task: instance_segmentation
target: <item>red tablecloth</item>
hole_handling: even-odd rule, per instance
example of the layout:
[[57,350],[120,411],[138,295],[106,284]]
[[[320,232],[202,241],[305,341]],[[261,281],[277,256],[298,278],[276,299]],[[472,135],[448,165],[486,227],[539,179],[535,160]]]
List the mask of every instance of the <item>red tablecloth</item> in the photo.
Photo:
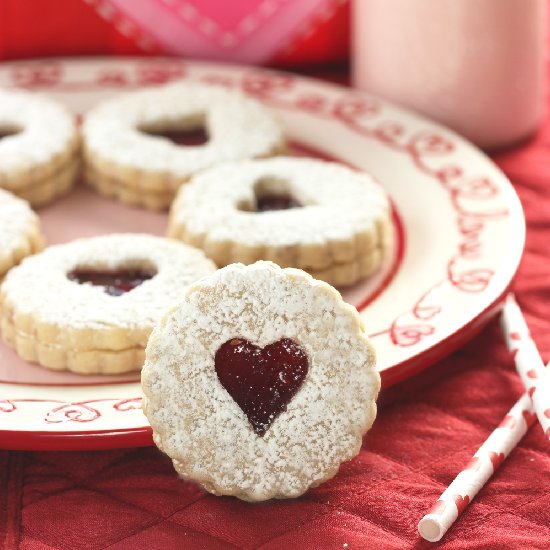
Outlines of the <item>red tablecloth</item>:
[[[154,448],[93,452],[0,452],[0,547],[8,549],[155,548],[283,548],[386,549],[430,547],[418,537],[415,525],[521,394],[522,388],[495,321],[461,350],[410,381],[382,392],[380,414],[359,455],[343,467],[334,479],[296,500],[251,505],[232,498],[218,498],[205,493],[192,483],[178,480],[168,459]],[[441,542],[439,548],[460,549],[484,548],[550,548],[550,444],[536,424]],[[528,226],[526,251],[514,288],[544,360],[550,359],[550,114],[536,136],[528,142],[493,157],[511,178],[524,205]]]

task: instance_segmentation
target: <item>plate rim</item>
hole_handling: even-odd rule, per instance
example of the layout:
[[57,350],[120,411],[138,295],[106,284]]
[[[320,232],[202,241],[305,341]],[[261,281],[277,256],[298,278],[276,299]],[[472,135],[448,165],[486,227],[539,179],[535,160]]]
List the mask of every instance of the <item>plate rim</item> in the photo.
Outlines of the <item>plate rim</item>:
[[[213,69],[220,69],[240,71],[248,70],[263,74],[289,76],[299,81],[306,81],[315,86],[332,89],[336,92],[348,92],[380,101],[382,105],[413,116],[417,121],[442,130],[448,135],[482,155],[484,162],[489,163],[507,182],[508,200],[513,208],[511,214],[517,218],[519,234],[515,236],[516,245],[511,256],[506,260],[507,272],[500,290],[491,302],[475,316],[464,323],[447,336],[412,356],[383,370],[381,374],[384,389],[414,375],[451,353],[476,333],[480,331],[491,318],[498,313],[503,300],[511,287],[520,264],[525,244],[525,219],[521,203],[510,181],[494,161],[478,148],[459,134],[437,122],[412,112],[384,99],[379,99],[367,93],[349,86],[321,80],[312,76],[296,74],[281,70],[226,63],[191,60],[160,56],[148,57],[116,56],[110,57],[92,56],[70,58],[62,57],[40,58],[0,63],[0,69],[16,66],[50,63],[58,63],[80,65],[84,63],[148,63],[161,60],[186,65],[204,66]],[[53,449],[66,450],[110,448],[129,446],[140,446],[152,444],[151,428],[148,424],[138,427],[123,429],[82,430],[66,431],[42,431],[8,430],[0,429],[0,448],[11,449]],[[131,88],[123,88],[118,91],[132,90],[143,86],[139,85]],[[422,359],[427,356],[432,357],[427,361]],[[138,387],[140,382],[134,382]],[[22,384],[28,386],[33,384]]]

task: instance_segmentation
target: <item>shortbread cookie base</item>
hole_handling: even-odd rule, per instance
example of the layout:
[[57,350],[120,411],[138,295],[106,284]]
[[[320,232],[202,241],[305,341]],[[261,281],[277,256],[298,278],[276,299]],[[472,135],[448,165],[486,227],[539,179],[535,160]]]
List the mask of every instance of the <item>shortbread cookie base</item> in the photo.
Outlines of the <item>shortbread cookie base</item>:
[[380,266],[382,261],[383,255],[380,249],[375,249],[367,256],[361,257],[355,261],[338,264],[334,264],[323,270],[307,270],[307,272],[315,278],[326,282],[337,287],[343,287],[352,285],[360,280],[373,274]]
[[[232,495],[248,501],[296,497],[333,476],[341,463],[356,455],[361,446],[364,433],[373,423],[376,413],[375,400],[380,387],[380,378],[375,366],[375,355],[357,311],[343,300],[335,289],[297,269],[282,270],[270,262],[259,262],[251,266],[231,265],[189,286],[183,295],[179,306],[168,312],[154,330],[148,343],[142,377],[144,411],[153,429],[154,442],[172,459],[175,468],[182,477],[194,480],[216,495]],[[308,374],[298,391],[261,438],[255,434],[245,414],[221,384],[215,370],[215,355],[221,344],[235,337],[243,338],[262,348],[285,337],[294,340],[308,356]]]
[[0,250],[0,282],[9,269],[20,263],[21,260],[28,256],[36,253],[42,250],[45,245],[45,239],[41,232],[38,221],[29,226],[26,233],[15,247],[11,250]]
[[[274,155],[285,148],[285,140],[282,130],[269,111],[257,101],[235,91],[193,82],[176,82],[168,85],[124,94],[99,104],[86,115],[82,128],[85,162],[103,176],[110,177],[135,190],[164,192],[173,191],[184,181],[196,173],[219,163],[245,158],[257,158]],[[204,126],[209,136],[208,142],[202,146],[182,147],[161,136],[149,135],[147,131],[169,128],[197,127]]]
[[61,104],[49,98],[37,94],[19,90],[0,90],[0,129],[15,130],[14,134],[6,137],[0,144],[0,187],[16,192],[43,182],[61,170],[77,153],[79,146],[79,139],[76,125],[73,115]]
[[45,179],[26,187],[22,187],[12,192],[21,198],[28,201],[32,206],[42,206],[65,194],[71,190],[75,182],[78,175],[80,164],[80,160],[76,157],[72,159],[56,173]]
[[109,197],[114,197],[126,204],[133,206],[141,206],[151,210],[164,210],[168,209],[175,195],[175,191],[148,191],[126,185],[120,181],[112,177],[101,174],[88,165],[85,170],[85,181],[100,194]]
[[[227,163],[200,173],[179,190],[170,210],[168,235],[200,248],[220,266],[241,262],[247,264],[260,260],[272,261],[283,267],[296,267],[337,285],[348,285],[373,272],[392,241],[393,230],[389,200],[386,194],[368,174],[357,172],[339,164],[311,159],[287,157]],[[289,196],[297,201],[301,207],[263,212],[255,212],[256,202],[262,195]]]
[[[113,197],[130,206],[140,206],[152,210],[167,210],[173,201],[180,186],[185,185],[189,178],[176,181],[167,174],[162,178],[159,174],[140,175],[132,178],[133,171],[129,168],[122,178],[119,170],[119,176],[114,176],[97,169],[96,165],[88,159],[85,166],[85,181],[100,194],[109,197]],[[282,145],[269,153],[268,157],[282,154],[286,151],[286,147]],[[139,180],[141,184],[135,184]]]
[[[281,267],[294,267],[306,271],[316,278],[337,286],[348,286],[373,273],[380,265],[392,243],[393,229],[389,220],[380,220],[377,225],[377,236],[364,232],[347,241],[329,241],[324,244],[307,244],[276,248],[263,246],[251,247],[237,243],[206,241],[201,237],[185,232],[185,226],[169,223],[168,236],[204,250],[206,255],[221,267],[234,263],[250,264],[260,260],[272,261]],[[375,241],[381,244],[375,246]]]
[[[66,369],[83,373],[119,373],[140,369],[143,361],[143,351],[152,328],[163,312],[175,302],[187,284],[216,270],[214,264],[199,251],[168,240],[147,235],[128,234],[98,237],[50,247],[41,254],[30,258],[8,273],[0,289],[0,326],[6,343],[16,348],[23,358],[57,370]],[[143,267],[156,270],[157,274],[128,293],[116,297],[107,295],[100,287],[70,281],[65,274],[75,269],[118,270],[116,269]]]
[[39,364],[53,370],[68,370],[82,374],[119,374],[139,370],[143,364],[145,352],[143,346],[126,349],[108,350],[88,350],[68,349],[49,343],[42,342],[31,335],[15,330],[14,325],[3,316],[0,320],[0,326],[5,343],[14,349],[20,357],[27,361]]

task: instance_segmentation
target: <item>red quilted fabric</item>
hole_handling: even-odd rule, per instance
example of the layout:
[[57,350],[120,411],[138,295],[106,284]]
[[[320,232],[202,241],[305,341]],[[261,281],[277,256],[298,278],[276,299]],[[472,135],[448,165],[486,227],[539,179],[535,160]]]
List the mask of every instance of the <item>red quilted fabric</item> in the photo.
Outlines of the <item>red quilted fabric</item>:
[[[217,498],[204,493],[195,484],[178,480],[168,459],[154,448],[90,452],[0,452],[0,548],[21,550],[215,548],[264,549],[377,549],[428,548],[432,544],[422,541],[415,530],[418,521],[523,392],[511,359],[504,346],[496,320],[459,351],[413,379],[382,392],[379,417],[365,439],[362,451],[332,480],[299,499],[252,505],[230,498]],[[550,444],[536,424],[486,485],[437,547],[448,549],[548,549],[550,545]],[[544,360],[550,360],[550,113],[540,131],[531,141],[493,156],[512,180],[524,205],[528,226],[526,251],[515,285],[516,294]]]

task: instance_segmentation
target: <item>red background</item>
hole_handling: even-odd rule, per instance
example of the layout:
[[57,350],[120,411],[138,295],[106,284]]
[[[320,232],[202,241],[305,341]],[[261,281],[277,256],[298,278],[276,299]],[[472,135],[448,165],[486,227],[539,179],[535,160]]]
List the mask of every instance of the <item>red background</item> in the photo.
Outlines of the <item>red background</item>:
[[[148,52],[142,49],[131,39],[123,35],[109,22],[100,17],[94,7],[81,0],[1,0],[0,5],[0,59],[14,59],[34,57],[78,55],[141,55],[166,53],[158,49]],[[292,50],[279,53],[269,62],[271,66],[286,67],[345,62],[349,54],[349,4],[343,3],[329,19],[316,22],[315,31],[307,36],[300,37]]]

